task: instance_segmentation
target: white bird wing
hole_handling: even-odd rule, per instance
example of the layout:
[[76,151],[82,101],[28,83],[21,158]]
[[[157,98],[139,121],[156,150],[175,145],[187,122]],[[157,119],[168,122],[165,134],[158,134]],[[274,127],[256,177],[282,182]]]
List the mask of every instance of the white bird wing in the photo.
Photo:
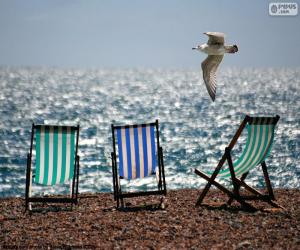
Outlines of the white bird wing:
[[203,73],[203,78],[207,89],[209,94],[213,101],[215,100],[216,90],[216,73],[217,69],[223,58],[223,55],[209,55],[202,63],[201,65]]
[[224,40],[225,34],[220,32],[207,32],[203,33],[206,34],[209,38],[208,42],[207,43],[208,45],[212,45],[217,44],[224,45]]

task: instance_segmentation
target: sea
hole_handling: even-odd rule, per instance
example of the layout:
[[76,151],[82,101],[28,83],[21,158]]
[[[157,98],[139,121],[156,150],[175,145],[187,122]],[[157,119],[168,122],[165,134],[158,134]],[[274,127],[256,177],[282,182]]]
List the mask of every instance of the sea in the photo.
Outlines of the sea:
[[[112,171],[110,155],[112,148],[111,124],[130,124],[152,122],[158,119],[160,128],[160,141],[163,148],[167,189],[203,188],[206,182],[194,173],[194,167],[207,172],[213,170],[246,114],[255,116],[264,115],[272,116],[277,114],[281,116],[275,134],[275,140],[270,157],[266,160],[272,184],[275,188],[300,188],[300,68],[223,68],[218,72],[216,101],[212,102],[205,87],[200,69],[175,69],[171,70],[161,69],[73,69],[17,67],[0,67],[0,197],[23,197],[25,192],[25,179],[27,153],[29,152],[32,123],[41,124],[80,125],[79,149],[80,161],[79,193],[112,192]],[[150,190],[157,185],[154,177],[121,182],[126,190]],[[258,166],[251,171],[246,182],[258,188],[264,188],[264,180],[261,168]],[[33,185],[33,194],[58,193],[68,192],[68,185],[53,187],[45,187]],[[233,160],[238,158],[244,147],[247,134],[244,130],[232,153]],[[223,184],[230,185],[227,180],[220,180]]]

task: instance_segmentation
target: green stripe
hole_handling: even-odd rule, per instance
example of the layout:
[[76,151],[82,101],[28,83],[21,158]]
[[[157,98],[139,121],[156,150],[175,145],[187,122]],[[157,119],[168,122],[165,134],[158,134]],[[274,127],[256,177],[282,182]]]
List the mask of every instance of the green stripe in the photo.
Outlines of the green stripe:
[[[252,134],[251,130],[251,126],[247,124],[247,128],[248,132],[247,135],[247,139],[245,148],[242,153],[242,154],[233,164],[234,168],[236,168],[243,160],[245,156],[249,149],[250,146],[251,132]],[[227,166],[227,168],[223,170],[223,171],[219,173],[222,174],[223,174],[227,173],[227,175],[221,176],[226,178],[230,176],[231,176],[229,166]]]
[[44,173],[43,184],[46,185],[47,185],[48,181],[49,164],[49,127],[45,127],[45,131],[44,136],[45,134],[44,145]]
[[75,130],[73,129],[71,130],[70,143],[70,169],[69,180],[73,178],[74,174],[74,167],[75,161],[74,163],[75,155]]
[[261,150],[260,155],[258,159],[255,164],[255,166],[259,164],[259,162],[260,164],[262,160],[265,153],[266,152],[269,140],[268,139],[270,131],[269,130],[269,126],[267,125],[266,124],[265,129],[266,127],[265,132],[266,130],[265,134],[265,138],[264,138],[265,140],[263,146]]
[[[249,168],[251,168],[254,159],[259,151],[261,143],[262,138],[262,126],[257,125],[253,125],[251,126],[255,126],[254,133],[255,134],[254,137],[255,139],[253,145],[252,145],[250,153],[247,158],[246,164],[245,164],[239,168],[238,173],[238,175],[242,175],[243,173],[247,172]],[[255,146],[257,139],[258,141],[256,150],[255,151]],[[252,155],[253,153],[253,157]]]
[[261,125],[255,125],[257,126],[257,130],[259,129],[260,131],[258,139],[259,139],[257,148],[254,155],[251,159],[247,166],[248,167],[243,168],[242,173],[240,174],[247,172],[251,169],[256,166],[257,162],[257,159],[255,162],[255,158],[257,158],[259,161],[259,155],[261,154],[263,143],[262,144],[263,138],[263,126]]
[[[246,145],[244,150],[238,160],[233,163],[235,173],[239,176],[253,168],[259,164],[267,158],[271,150],[273,144],[274,136],[274,132],[275,126],[270,127],[264,124],[262,125],[247,125],[248,131],[248,136]],[[227,178],[231,176],[230,171],[228,165],[227,168],[219,172],[221,178]],[[255,143],[258,138],[258,144],[256,151],[254,152]],[[271,132],[272,134],[270,140],[267,139]],[[255,126],[253,134],[252,132],[252,126]],[[264,134],[263,131],[264,125],[266,129]],[[253,141],[250,146],[251,137]],[[246,158],[246,155],[249,150],[249,154]],[[239,166],[237,166],[243,162],[245,163]],[[258,130],[261,131],[258,136]],[[253,157],[250,156],[254,153]],[[257,155],[258,157],[254,162]],[[207,173],[212,173],[211,171]]]
[[39,182],[40,174],[40,128],[37,128],[36,131],[36,165],[35,178],[35,182],[37,183]]
[[68,128],[64,127],[62,129],[62,149],[61,147],[62,155],[62,159],[61,174],[60,183],[64,183],[66,170],[66,155],[67,139],[67,129]]
[[246,144],[245,149],[242,154],[240,158],[236,161],[233,164],[235,168],[244,158],[247,152],[249,147],[250,147],[250,143],[251,135],[250,137],[251,131],[251,126],[249,125],[247,125],[248,135]]
[[270,141],[269,146],[266,153],[262,159],[261,160],[262,163],[269,155],[273,145],[274,139],[275,126],[273,124],[271,128],[271,133],[272,133]]
[[53,133],[53,172],[51,184],[52,185],[56,184],[57,180],[57,166],[58,150],[58,129],[59,128],[55,127]]
[[[255,141],[256,136],[256,132],[257,133],[255,128],[257,127],[253,127],[254,128],[254,132],[252,133],[252,126],[254,125],[249,125],[250,129],[250,134],[249,136],[250,138],[253,137],[252,143],[253,144],[249,145],[249,153],[247,157],[245,159],[245,163],[246,165],[249,160],[254,149],[255,144],[256,140]],[[242,168],[243,168],[244,165],[242,165],[240,166],[236,168],[235,167],[235,172]],[[229,171],[229,173],[227,175],[223,176],[223,177],[227,178],[231,176]]]
[[[260,130],[260,127],[256,125],[251,125],[254,126],[254,131],[253,135],[252,135],[254,139],[252,144],[251,147],[250,152],[246,160],[246,163],[240,168],[243,173],[243,170],[247,168],[252,162],[254,157],[255,157],[257,151],[256,152],[255,150],[255,146],[258,139],[257,148],[256,150],[259,148],[259,142],[261,139],[261,134],[262,133],[257,132]],[[258,133],[259,133],[259,135],[258,137]],[[252,156],[253,153],[253,157]]]
[[[268,125],[264,125],[266,129],[265,130],[264,142],[260,149],[259,156],[259,157],[256,161],[251,168],[253,168],[259,164],[260,164],[267,149],[269,142],[268,138],[270,133],[269,128],[269,126]],[[271,141],[271,138],[270,139]]]
[[254,157],[252,160],[251,165],[247,165],[249,166],[246,168],[245,168],[244,172],[247,172],[258,165],[261,161],[262,158],[265,153],[268,143],[269,130],[267,125],[261,125],[260,128],[260,130],[263,130],[265,127],[265,130],[264,135],[262,131],[261,134],[259,144],[261,146],[259,146],[255,155],[256,156],[258,155],[257,159],[254,162],[253,159],[257,157]]

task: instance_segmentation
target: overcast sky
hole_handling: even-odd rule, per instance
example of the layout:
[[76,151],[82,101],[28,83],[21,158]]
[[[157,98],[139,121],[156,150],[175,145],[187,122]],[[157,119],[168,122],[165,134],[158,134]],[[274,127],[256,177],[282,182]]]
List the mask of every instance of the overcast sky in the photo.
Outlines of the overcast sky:
[[237,44],[239,48],[239,54],[226,56],[224,64],[228,66],[253,67],[300,67],[300,14],[295,17],[273,17],[268,15],[268,6],[271,1],[257,0],[251,1],[235,0],[231,1],[169,0],[132,0],[128,1],[102,0],[25,0],[0,0],[0,65],[19,66],[41,66],[97,68],[106,67],[118,67],[185,68],[198,68],[205,55],[190,49],[198,43],[205,43],[207,39],[203,32],[208,31],[220,31],[226,33],[226,43],[231,44]]

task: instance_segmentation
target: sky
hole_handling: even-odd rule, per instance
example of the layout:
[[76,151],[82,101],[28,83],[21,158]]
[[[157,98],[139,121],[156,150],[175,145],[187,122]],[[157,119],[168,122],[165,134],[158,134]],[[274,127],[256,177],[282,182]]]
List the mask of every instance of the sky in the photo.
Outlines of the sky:
[[[211,31],[220,31],[226,34],[225,42],[229,44],[238,44],[239,52],[233,55],[227,55],[224,61],[226,66],[249,67],[300,67],[300,13],[293,17],[275,17],[268,14],[268,6],[271,1],[257,0],[250,1],[242,0],[223,1],[175,0],[118,0],[25,0],[0,0],[0,66],[36,66],[90,68],[130,68],[134,67],[143,68],[199,68],[205,55],[191,49],[195,45],[205,43],[208,39],[202,32]],[[300,9],[300,0],[287,2],[297,2]]]

